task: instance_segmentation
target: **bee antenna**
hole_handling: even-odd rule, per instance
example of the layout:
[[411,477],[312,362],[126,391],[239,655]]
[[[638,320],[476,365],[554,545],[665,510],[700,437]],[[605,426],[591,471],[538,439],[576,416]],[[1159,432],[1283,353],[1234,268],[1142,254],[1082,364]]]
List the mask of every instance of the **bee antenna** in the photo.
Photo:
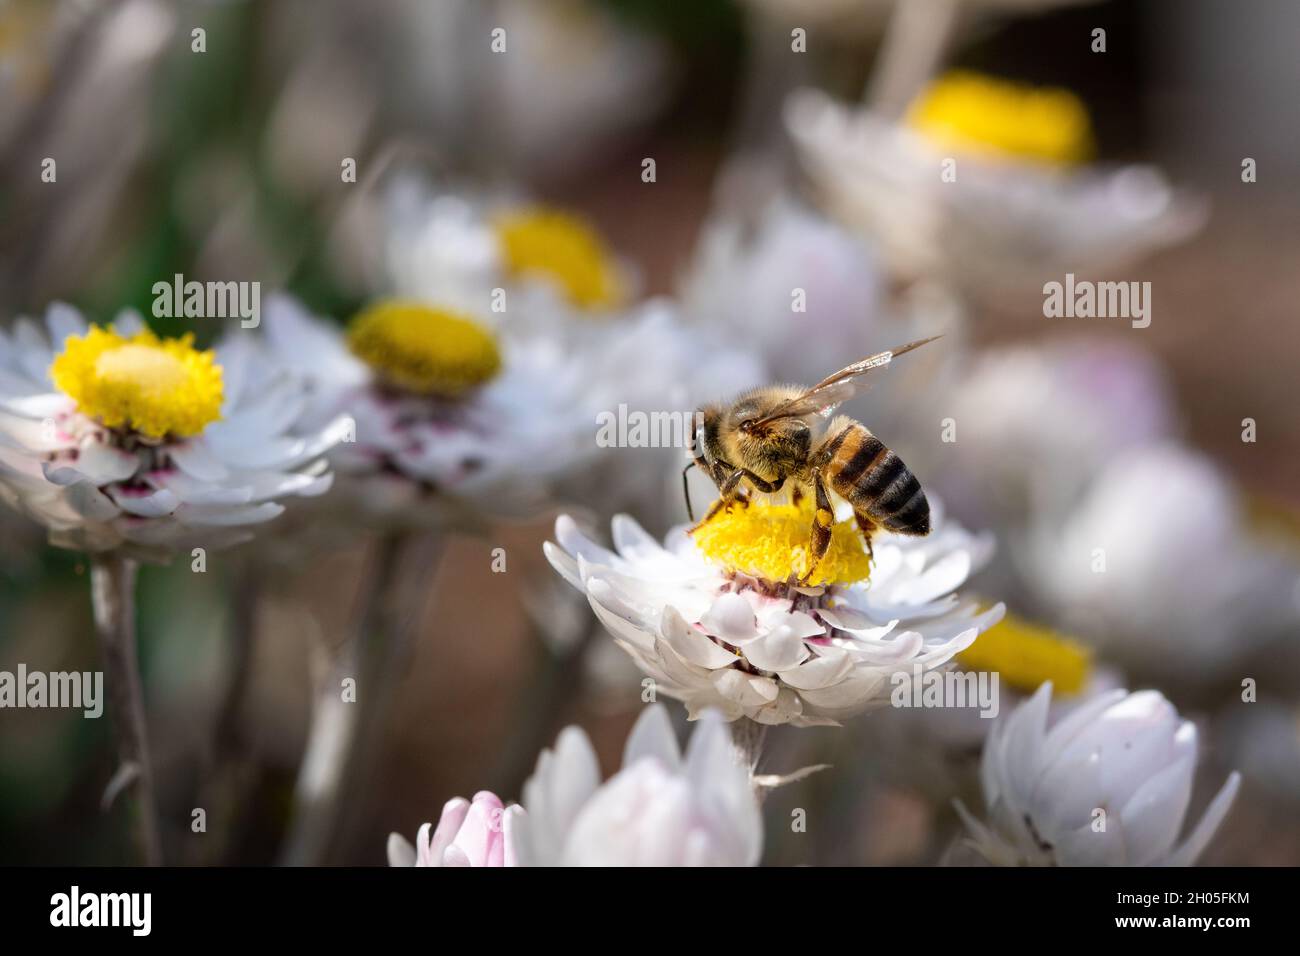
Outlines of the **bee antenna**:
[[696,467],[696,463],[693,459],[685,467],[682,472],[683,488],[686,506],[689,520],[693,523],[695,521],[689,493],[689,483],[687,479],[687,475],[691,468]]

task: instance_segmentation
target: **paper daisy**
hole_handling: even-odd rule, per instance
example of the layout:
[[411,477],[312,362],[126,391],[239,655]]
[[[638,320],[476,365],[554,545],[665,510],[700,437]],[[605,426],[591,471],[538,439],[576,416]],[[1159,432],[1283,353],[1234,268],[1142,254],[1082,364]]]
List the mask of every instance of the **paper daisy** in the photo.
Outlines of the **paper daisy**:
[[[1034,89],[966,72],[944,76],[914,102],[905,123],[839,105],[820,92],[800,91],[787,103],[786,120],[804,165],[824,206],[880,243],[893,269],[904,277],[936,277],[970,291],[993,292],[1008,284],[1037,291],[1047,279],[1062,280],[1066,272],[1093,273],[1117,267],[1147,252],[1182,240],[1198,230],[1206,215],[1202,203],[1175,192],[1157,170],[1140,166],[1105,168],[1089,163],[1093,149],[1088,117],[1080,101],[1067,91]],[[945,162],[953,174],[945,181]]]
[[444,517],[470,505],[503,514],[524,513],[548,499],[547,481],[593,447],[594,425],[577,417],[582,368],[568,361],[558,345],[523,348],[503,339],[469,313],[408,300],[382,300],[360,312],[345,329],[311,317],[297,302],[277,296],[264,311],[263,324],[274,355],[309,382],[314,419],[323,420],[346,412],[355,420],[355,435],[337,447],[333,460],[366,511],[379,517],[420,506]]
[[621,769],[602,784],[596,755],[588,737],[579,727],[562,730],[553,750],[542,751],[534,773],[524,785],[523,812],[514,822],[514,845],[521,866],[757,866],[763,845],[762,819],[746,768],[738,763],[727,726],[715,712],[706,712],[682,755],[665,708],[656,704],[643,711],[626,743]]
[[889,701],[896,675],[941,668],[1003,615],[1001,604],[985,610],[954,593],[988,557],[993,543],[946,522],[941,508],[932,502],[933,531],[923,539],[877,533],[870,558],[852,520],[834,524],[830,548],[807,588],[791,584],[804,570],[812,510],[790,504],[753,504],[719,512],[693,534],[679,527],[660,545],[630,517],[620,516],[613,522],[613,552],[592,541],[566,516],[556,522],[556,543],[546,543],[545,554],[559,573],[586,595],[594,611],[618,642],[664,694],[684,701],[692,717],[708,706],[718,708],[730,721],[744,716],[763,724],[826,725]]
[[517,805],[505,806],[499,797],[489,791],[480,791],[471,801],[458,797],[445,803],[436,828],[427,823],[420,826],[414,846],[398,833],[390,834],[387,849],[389,865],[395,867],[432,867],[455,866],[484,867],[511,867],[517,865],[513,832],[522,809]]
[[190,336],[163,340],[146,329],[134,313],[122,313],[110,328],[91,327],[67,305],[52,305],[45,316],[48,335],[23,318],[8,335],[0,335],[0,492],[10,504],[49,528],[51,543],[92,552],[119,550],[131,556],[158,560],[181,548],[225,545],[251,538],[251,527],[280,515],[285,497],[323,494],[332,480],[322,456],[342,435],[342,422],[326,422],[311,432],[296,427],[305,402],[300,387],[288,377],[275,374],[249,340],[235,335],[213,350],[196,350]]
[[1208,844],[1232,805],[1240,780],[1235,772],[1229,777],[1186,839],[1177,843],[1188,808],[1197,760],[1197,732],[1159,692],[1116,690],[1099,695],[1048,724],[1052,689],[1047,683],[1027,701],[1000,721],[985,746],[981,774],[987,817],[982,823],[957,804],[976,848],[992,863],[1003,865],[1192,865]]
[[578,316],[599,317],[628,304],[636,287],[634,270],[617,255],[591,223],[572,212],[516,198],[437,191],[415,178],[398,178],[387,192],[385,267],[387,275],[379,285],[396,296],[445,305],[480,316],[484,322],[509,321],[516,328],[548,328]]

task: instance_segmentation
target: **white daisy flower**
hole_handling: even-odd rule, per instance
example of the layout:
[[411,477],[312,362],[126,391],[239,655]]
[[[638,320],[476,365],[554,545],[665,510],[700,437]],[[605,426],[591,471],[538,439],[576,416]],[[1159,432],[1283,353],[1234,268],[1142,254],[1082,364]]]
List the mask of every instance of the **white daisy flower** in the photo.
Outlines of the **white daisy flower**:
[[438,190],[415,176],[397,177],[384,195],[384,277],[375,283],[387,293],[468,312],[493,325],[508,323],[518,334],[526,330],[550,333],[576,319],[597,319],[614,315],[630,302],[638,284],[634,268],[615,254],[592,224],[575,214],[506,193],[488,195]]
[[1033,591],[1054,609],[1064,625],[1097,644],[1117,661],[1174,679],[1194,682],[1217,678],[1226,664],[1294,634],[1299,613],[1294,599],[1300,568],[1290,553],[1251,532],[1241,503],[1226,477],[1208,458],[1171,442],[1117,453],[1095,476],[1075,508],[1056,520],[1038,523],[1029,545],[1025,569]]
[[557,343],[504,341],[469,314],[408,301],[384,300],[366,309],[345,330],[309,315],[297,302],[278,296],[269,302],[261,322],[274,355],[308,381],[316,421],[347,412],[355,420],[355,436],[335,449],[334,463],[366,511],[380,518],[423,504],[442,517],[472,505],[505,514],[527,513],[547,501],[548,481],[594,449],[594,424],[579,415],[583,370]]
[[880,533],[873,538],[874,558],[868,555],[852,520],[835,523],[830,547],[807,588],[787,583],[803,572],[813,510],[791,504],[757,504],[721,511],[693,532],[677,527],[661,546],[631,518],[619,515],[613,522],[614,552],[591,541],[566,515],[556,522],[556,543],[547,542],[544,552],[558,572],[585,594],[601,622],[664,694],[684,701],[691,716],[713,706],[731,720],[746,716],[762,724],[826,725],[888,701],[897,675],[942,667],[1003,615],[1001,604],[980,612],[976,601],[960,599],[954,592],[989,557],[993,541],[944,522],[942,509],[932,502],[933,531],[922,539]]
[[[782,196],[769,201],[754,218],[747,207],[745,215],[715,218],[705,224],[679,294],[683,310],[707,323],[720,325],[759,349],[776,381],[816,381],[825,375],[825,351],[806,347],[810,339],[843,355],[869,355],[881,338],[882,282],[876,258],[863,238]],[[900,332],[889,335],[902,341],[922,337]]]
[[[980,351],[948,382],[943,382],[923,400],[927,420],[955,419],[961,440],[937,446],[934,483],[953,511],[965,521],[998,528],[1008,546],[1001,554],[1009,561],[1036,562],[1038,556],[1028,557],[1027,529],[1039,522],[1056,522],[1074,507],[1093,475],[1121,452],[1165,439],[1175,434],[1177,416],[1168,384],[1158,363],[1147,352],[1120,342],[1068,337],[1041,344],[1008,346]],[[957,475],[982,475],[981,482],[963,481]]]
[[588,737],[579,727],[568,727],[560,734],[554,750],[543,751],[524,789],[523,808],[514,826],[515,847],[521,866],[756,866],[764,843],[761,813],[750,784],[748,769],[738,762],[727,727],[716,713],[705,712],[682,757],[665,708],[654,704],[640,716],[626,744],[620,771],[602,784],[596,755]]
[[957,804],[975,846],[988,861],[1000,865],[1060,865],[1191,866],[1208,844],[1232,805],[1241,778],[1232,773],[1187,838],[1177,843],[1188,807],[1197,759],[1197,732],[1159,692],[1115,690],[1095,697],[1049,725],[1052,686],[1046,683],[1032,698],[1000,721],[985,746],[981,774],[988,820],[982,824]]
[[479,791],[471,801],[457,796],[445,804],[436,828],[427,822],[421,826],[414,845],[397,833],[390,834],[387,846],[388,865],[395,867],[432,867],[455,866],[486,867],[512,867],[517,865],[513,831],[523,810],[517,805],[505,806],[499,797],[488,791]]
[[[1093,273],[1115,268],[1147,252],[1188,238],[1205,220],[1204,204],[1175,192],[1158,171],[1141,165],[1109,169],[1083,163],[1091,156],[1091,134],[1084,106],[1067,91],[1029,89],[972,74],[957,73],[941,79],[914,104],[906,124],[837,104],[821,92],[800,91],[787,102],[786,122],[824,207],[879,241],[890,266],[904,277],[935,277],[976,292],[999,292],[1005,288],[1039,291],[1048,277],[1062,280],[1066,272]],[[944,163],[955,159],[956,179],[943,180]]]
[[195,350],[190,338],[162,339],[149,332],[135,313],[122,313],[110,328],[90,327],[73,308],[56,303],[46,312],[47,335],[28,319],[20,319],[9,334],[0,334],[0,494],[12,505],[49,528],[51,543],[94,553],[118,549],[130,556],[160,560],[175,550],[231,544],[251,537],[249,527],[276,517],[284,510],[280,498],[319,495],[329,488],[332,477],[322,456],[343,436],[343,422],[324,422],[313,430],[298,430],[305,397],[296,381],[275,371],[246,336],[230,336],[213,351]]

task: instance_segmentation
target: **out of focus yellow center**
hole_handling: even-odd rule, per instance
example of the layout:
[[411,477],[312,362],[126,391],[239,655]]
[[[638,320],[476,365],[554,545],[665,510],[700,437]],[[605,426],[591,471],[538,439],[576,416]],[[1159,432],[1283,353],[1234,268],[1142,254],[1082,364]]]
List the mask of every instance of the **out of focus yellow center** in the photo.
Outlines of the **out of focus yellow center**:
[[[720,512],[693,532],[693,541],[704,555],[728,569],[775,583],[785,583],[792,573],[800,579],[808,567],[810,537],[815,513],[810,503],[802,505],[753,503],[746,507],[738,505]],[[812,585],[848,584],[867,579],[870,575],[871,561],[855,523],[844,521],[833,524],[830,547],[808,583]]]
[[1076,694],[1086,685],[1092,666],[1092,656],[1089,649],[1048,629],[1034,625],[1013,615],[1007,615],[1000,622],[981,634],[971,646],[957,656],[958,662],[969,671],[996,671],[1007,684],[1026,693],[1033,692],[1046,681],[1052,681],[1055,692],[1062,695]]
[[913,102],[907,118],[909,124],[941,149],[996,158],[1024,159],[1059,165],[1080,163],[1090,158],[1094,149],[1089,117],[1081,100],[1068,90],[1057,88],[1035,88],[966,71],[953,71],[938,79]]
[[357,315],[348,327],[347,338],[350,349],[388,383],[413,392],[448,398],[458,397],[493,378],[500,371],[501,355],[495,336],[473,319],[460,313],[405,301],[385,300],[371,306]]
[[495,224],[508,270],[515,276],[541,276],[555,282],[575,305],[592,309],[616,306],[622,299],[624,292],[615,259],[596,232],[584,221],[566,213],[544,208],[530,208],[503,215]]
[[126,339],[110,328],[93,327],[83,336],[69,336],[49,371],[55,386],[75,400],[80,411],[109,427],[127,429],[151,438],[193,436],[220,417],[223,389],[222,371],[213,352],[194,349],[192,334],[178,339],[161,339],[147,330]]

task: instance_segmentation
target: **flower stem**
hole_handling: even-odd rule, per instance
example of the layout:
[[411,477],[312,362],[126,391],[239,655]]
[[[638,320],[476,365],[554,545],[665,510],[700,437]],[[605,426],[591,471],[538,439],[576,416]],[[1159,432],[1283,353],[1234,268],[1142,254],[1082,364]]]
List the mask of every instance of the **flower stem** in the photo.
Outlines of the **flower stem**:
[[747,771],[756,797],[761,803],[766,794],[766,789],[757,783],[757,768],[760,761],[769,725],[761,724],[747,717],[741,717],[731,724],[734,755],[737,763]]
[[866,100],[871,109],[889,119],[898,119],[935,71],[951,37],[959,11],[957,0],[896,0],[866,93]]
[[[412,536],[392,532],[381,537],[362,597],[362,609],[357,630],[347,643],[317,695],[306,749],[297,779],[293,821],[281,862],[293,866],[320,865],[329,854],[341,821],[341,807],[359,791],[358,781],[376,748],[375,736],[391,693],[390,683],[397,661],[406,652],[424,603],[404,592],[397,573]],[[437,565],[436,555],[429,554],[404,562],[422,577]],[[345,693],[344,680],[352,679],[351,692]]]
[[142,692],[137,659],[134,596],[137,568],[135,561],[117,554],[107,554],[93,557],[91,575],[94,622],[102,654],[120,765],[115,781],[125,781],[130,805],[133,840],[139,862],[149,866],[161,865],[162,857]]

